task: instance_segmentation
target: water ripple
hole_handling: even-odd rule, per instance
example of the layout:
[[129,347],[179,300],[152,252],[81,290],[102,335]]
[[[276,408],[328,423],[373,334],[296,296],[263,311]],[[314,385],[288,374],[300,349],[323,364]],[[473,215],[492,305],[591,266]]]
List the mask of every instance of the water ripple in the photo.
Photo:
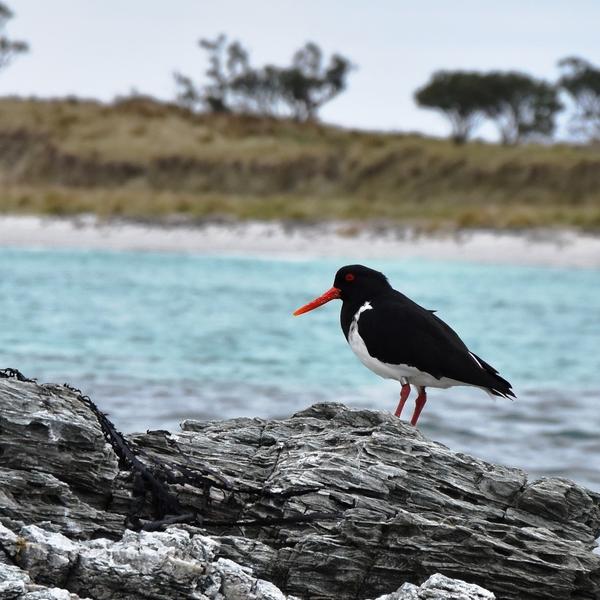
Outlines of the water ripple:
[[[0,365],[18,367],[28,375],[47,381],[69,381],[89,393],[124,431],[173,428],[184,418],[209,419],[243,416],[284,417],[314,402],[339,401],[352,406],[393,411],[398,399],[398,384],[381,380],[357,363],[339,330],[338,307],[331,304],[300,319],[291,318],[290,311],[328,288],[341,261],[322,260],[300,261],[208,257],[154,253],[0,250],[0,307],[4,325],[0,330]],[[447,320],[474,349],[514,383],[518,401],[493,401],[477,390],[462,388],[432,392],[420,424],[424,433],[457,450],[526,470],[534,476],[566,476],[600,491],[600,351],[600,272],[592,269],[573,270],[408,260],[373,263],[403,287],[403,291]]]

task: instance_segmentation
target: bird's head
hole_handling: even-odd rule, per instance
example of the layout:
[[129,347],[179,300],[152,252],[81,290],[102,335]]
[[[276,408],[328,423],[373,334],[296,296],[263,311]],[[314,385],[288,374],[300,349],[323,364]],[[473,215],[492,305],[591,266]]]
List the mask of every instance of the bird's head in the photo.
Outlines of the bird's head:
[[392,288],[387,279],[381,272],[361,265],[348,265],[339,269],[335,277],[333,287],[317,298],[296,310],[293,314],[297,316],[310,311],[334,299],[340,299],[344,302],[359,303],[372,299],[381,293]]

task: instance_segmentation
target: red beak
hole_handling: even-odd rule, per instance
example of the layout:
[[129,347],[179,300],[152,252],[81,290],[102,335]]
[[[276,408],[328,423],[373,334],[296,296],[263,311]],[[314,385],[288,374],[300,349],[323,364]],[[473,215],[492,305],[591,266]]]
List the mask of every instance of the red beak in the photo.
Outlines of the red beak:
[[294,316],[298,316],[314,309],[332,300],[340,298],[341,291],[337,288],[333,287],[322,295],[305,305],[297,309],[293,314]]

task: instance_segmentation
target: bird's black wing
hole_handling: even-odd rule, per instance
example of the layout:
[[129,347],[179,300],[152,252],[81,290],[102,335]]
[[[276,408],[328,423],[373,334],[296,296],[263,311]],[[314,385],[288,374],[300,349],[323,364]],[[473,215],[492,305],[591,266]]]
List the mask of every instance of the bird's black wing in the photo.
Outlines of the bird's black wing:
[[404,364],[414,367],[439,379],[445,377],[469,384],[487,388],[492,392],[501,395],[512,395],[509,383],[500,377],[494,369],[470,351],[454,330],[432,312],[420,306],[397,291],[371,301],[373,310],[362,311],[358,324],[358,331],[372,356],[388,364]]

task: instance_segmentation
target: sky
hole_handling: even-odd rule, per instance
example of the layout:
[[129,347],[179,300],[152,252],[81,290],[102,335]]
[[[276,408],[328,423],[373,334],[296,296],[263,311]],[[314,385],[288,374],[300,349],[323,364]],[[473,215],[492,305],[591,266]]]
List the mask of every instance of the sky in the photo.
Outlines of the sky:
[[[558,74],[556,63],[563,56],[578,55],[600,64],[600,2],[596,0],[507,0],[493,2],[482,0],[370,0],[276,0],[170,0],[4,0],[16,15],[6,29],[10,38],[28,40],[32,50],[0,73],[0,94],[49,97],[71,95],[106,100],[135,91],[171,101],[175,95],[173,72],[179,71],[201,81],[206,65],[206,54],[197,47],[199,37],[215,38],[220,32],[240,41],[249,51],[253,65],[289,63],[294,51],[310,40],[321,46],[327,55],[336,51],[351,59],[357,68],[350,74],[348,90],[323,108],[320,115],[324,121],[349,127],[381,130],[419,131],[432,135],[447,135],[449,128],[442,116],[433,111],[417,108],[412,94],[438,69],[516,69],[554,81]],[[494,138],[492,126],[479,132],[483,137]]]

